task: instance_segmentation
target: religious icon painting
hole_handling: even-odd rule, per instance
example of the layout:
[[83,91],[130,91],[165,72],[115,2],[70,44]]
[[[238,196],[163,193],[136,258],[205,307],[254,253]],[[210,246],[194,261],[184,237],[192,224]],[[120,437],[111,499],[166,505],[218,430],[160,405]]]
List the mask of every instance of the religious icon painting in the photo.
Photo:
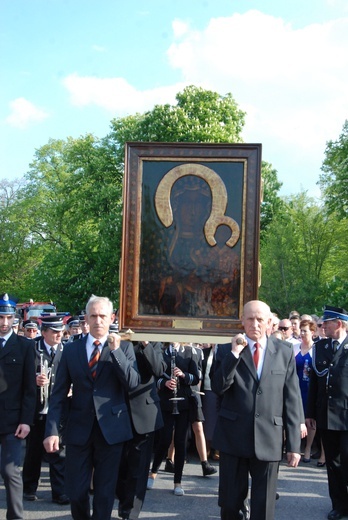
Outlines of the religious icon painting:
[[121,269],[120,325],[122,330],[130,329],[138,334],[152,334],[161,336],[193,338],[209,336],[227,336],[241,329],[240,317],[244,302],[257,297],[259,277],[259,229],[261,194],[261,145],[257,144],[127,143],[126,152],[124,189],[123,242]]

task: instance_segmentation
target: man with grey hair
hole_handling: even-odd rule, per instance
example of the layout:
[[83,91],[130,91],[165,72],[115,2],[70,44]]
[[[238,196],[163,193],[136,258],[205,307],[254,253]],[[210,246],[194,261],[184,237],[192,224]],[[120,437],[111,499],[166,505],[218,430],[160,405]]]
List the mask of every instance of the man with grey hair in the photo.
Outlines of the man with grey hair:
[[300,395],[293,350],[290,344],[273,337],[267,337],[266,332],[271,322],[270,307],[262,301],[253,300],[245,304],[242,319],[245,335],[239,334],[232,338],[231,344],[219,346],[216,361],[216,367],[212,380],[212,388],[221,398],[221,406],[213,440],[214,445],[220,453],[219,502],[222,520],[239,520],[244,501],[248,493],[248,475],[251,475],[251,520],[274,520],[278,467],[283,454],[283,431],[285,431],[288,466],[296,467],[300,460],[300,426],[301,422]]
[[94,520],[109,520],[111,517],[120,462],[124,443],[132,437],[131,423],[127,403],[127,393],[136,389],[140,381],[132,342],[125,342],[120,349],[121,337],[115,333],[109,334],[109,328],[114,318],[112,302],[107,298],[92,295],[86,306],[86,318],[90,331],[87,336],[65,346],[51,399],[46,424],[46,437],[44,443],[47,453],[56,452],[59,448],[59,440],[58,431],[64,403],[71,386],[73,388],[66,430],[66,490],[70,500],[72,517],[76,520],[91,519],[89,489],[93,473],[93,512],[92,516]]

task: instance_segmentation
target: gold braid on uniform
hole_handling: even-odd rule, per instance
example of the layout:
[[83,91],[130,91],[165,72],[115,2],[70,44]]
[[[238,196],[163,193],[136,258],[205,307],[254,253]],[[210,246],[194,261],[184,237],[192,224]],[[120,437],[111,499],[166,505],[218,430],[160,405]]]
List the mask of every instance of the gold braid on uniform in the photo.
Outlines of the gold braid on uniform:
[[[329,371],[329,367],[321,371],[318,370],[316,366],[316,347],[314,344],[313,348],[312,357],[312,367],[318,377],[323,377],[327,375]],[[327,343],[324,348],[328,348],[329,346]]]

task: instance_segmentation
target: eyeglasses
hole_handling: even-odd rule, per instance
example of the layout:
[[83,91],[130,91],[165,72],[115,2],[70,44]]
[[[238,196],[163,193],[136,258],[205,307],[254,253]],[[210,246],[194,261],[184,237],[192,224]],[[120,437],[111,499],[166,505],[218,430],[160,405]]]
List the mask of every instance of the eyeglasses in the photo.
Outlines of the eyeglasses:
[[281,331],[286,331],[290,329],[290,327],[279,327],[277,328]]

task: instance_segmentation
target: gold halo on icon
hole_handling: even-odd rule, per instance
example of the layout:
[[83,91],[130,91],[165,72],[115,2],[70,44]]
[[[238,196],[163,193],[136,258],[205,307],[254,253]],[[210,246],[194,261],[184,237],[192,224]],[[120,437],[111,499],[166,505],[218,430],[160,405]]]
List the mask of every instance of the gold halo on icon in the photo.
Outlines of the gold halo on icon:
[[167,172],[158,185],[155,195],[155,207],[159,218],[165,227],[169,227],[173,222],[173,214],[170,200],[170,196],[173,185],[180,178],[191,175],[201,178],[209,185],[212,196],[212,206],[210,215],[204,226],[204,232],[206,240],[210,246],[216,246],[215,234],[218,226],[225,225],[229,227],[231,231],[231,237],[226,241],[226,245],[232,248],[237,242],[240,236],[240,229],[238,223],[232,218],[225,215],[228,199],[226,187],[220,176],[211,169],[203,165],[194,163],[190,163],[177,166]]

